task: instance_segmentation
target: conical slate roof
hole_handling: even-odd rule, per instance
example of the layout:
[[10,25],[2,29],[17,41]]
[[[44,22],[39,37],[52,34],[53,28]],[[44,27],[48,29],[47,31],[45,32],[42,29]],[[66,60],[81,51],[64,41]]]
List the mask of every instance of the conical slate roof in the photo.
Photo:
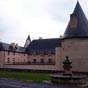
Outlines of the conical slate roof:
[[[88,37],[88,21],[79,3],[78,1],[74,10],[73,14],[71,14],[69,23],[63,36],[63,38],[81,38]],[[71,27],[71,25],[72,25],[72,26]]]

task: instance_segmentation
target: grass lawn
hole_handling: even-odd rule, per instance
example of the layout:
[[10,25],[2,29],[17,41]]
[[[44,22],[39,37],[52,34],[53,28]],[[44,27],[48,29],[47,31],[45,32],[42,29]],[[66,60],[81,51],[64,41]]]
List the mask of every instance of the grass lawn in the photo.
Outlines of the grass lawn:
[[86,80],[88,81],[88,76],[87,74]]
[[49,73],[45,73],[31,72],[18,72],[4,71],[0,71],[0,77],[13,78],[19,79],[22,80],[34,82],[38,82],[38,83],[43,81],[44,80],[50,80],[50,74]]

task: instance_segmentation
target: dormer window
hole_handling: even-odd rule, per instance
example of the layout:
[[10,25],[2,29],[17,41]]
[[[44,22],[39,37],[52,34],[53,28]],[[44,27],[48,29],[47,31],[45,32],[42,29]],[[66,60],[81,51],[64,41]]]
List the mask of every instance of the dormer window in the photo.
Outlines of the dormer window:
[[70,17],[70,27],[72,28],[76,28],[77,26],[77,16],[73,14],[71,14]]
[[33,55],[36,55],[36,51],[33,51]]
[[43,56],[44,55],[44,51],[40,51],[40,55]]
[[48,52],[49,57],[50,56],[52,55],[52,51],[50,49]]

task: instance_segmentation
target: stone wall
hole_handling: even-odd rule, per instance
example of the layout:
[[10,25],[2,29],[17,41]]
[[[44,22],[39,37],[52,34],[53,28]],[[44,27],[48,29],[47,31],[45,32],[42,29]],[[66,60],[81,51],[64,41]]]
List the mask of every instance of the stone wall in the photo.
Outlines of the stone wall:
[[5,52],[4,51],[0,51],[0,68],[4,68],[5,56]]
[[85,39],[81,38],[79,39],[75,38],[77,39],[64,39],[62,42],[62,58],[61,59],[63,62],[67,55],[72,63],[72,68],[73,66],[72,70],[75,71],[84,72],[88,72],[88,39],[87,38]]

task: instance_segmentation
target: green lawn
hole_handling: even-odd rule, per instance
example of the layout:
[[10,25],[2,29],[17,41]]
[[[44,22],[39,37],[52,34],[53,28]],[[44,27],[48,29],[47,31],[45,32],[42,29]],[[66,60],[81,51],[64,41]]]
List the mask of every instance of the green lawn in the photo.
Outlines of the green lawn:
[[36,82],[42,82],[44,80],[50,80],[50,74],[49,73],[45,73],[33,72],[18,72],[4,71],[0,71],[0,77],[13,78],[14,78],[27,81]]
[[88,81],[88,76],[87,74],[86,80]]

